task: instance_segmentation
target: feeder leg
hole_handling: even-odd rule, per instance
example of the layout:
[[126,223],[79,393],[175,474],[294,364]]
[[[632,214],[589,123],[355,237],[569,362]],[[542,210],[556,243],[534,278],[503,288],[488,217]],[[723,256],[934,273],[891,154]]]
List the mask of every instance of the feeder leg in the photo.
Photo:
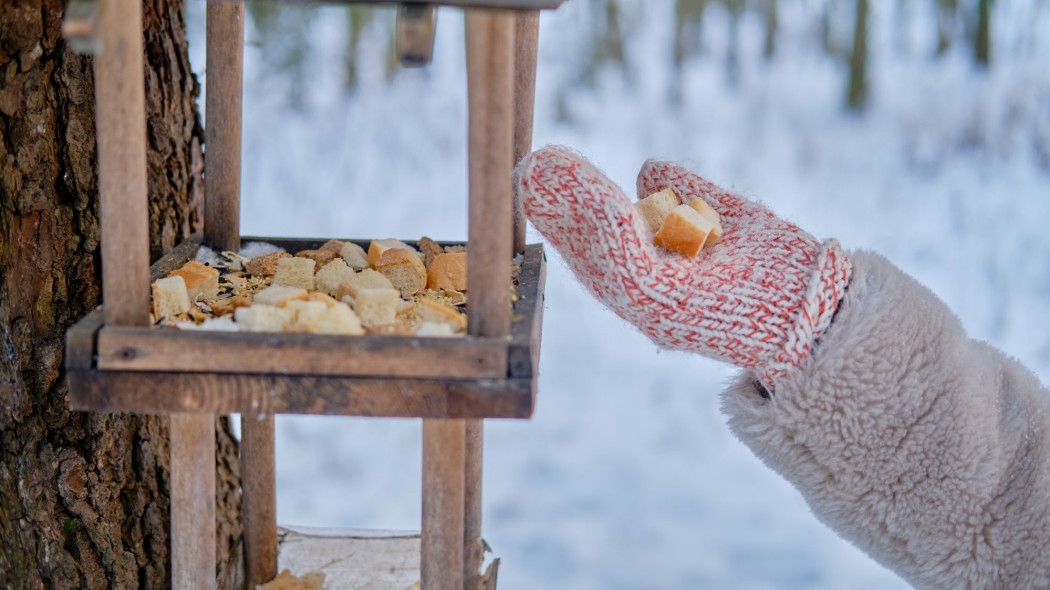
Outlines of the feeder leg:
[[464,542],[464,587],[470,590],[482,590],[482,578],[481,565],[483,560],[484,546],[481,529],[482,519],[482,478],[484,425],[482,420],[466,420],[465,441],[465,461],[464,524],[463,528]]
[[422,485],[422,514],[421,574],[422,590],[462,590],[464,586],[463,573],[464,447],[464,420],[423,419]]
[[[515,15],[515,45],[514,70],[515,74],[514,101],[514,166],[518,164],[522,158],[531,151],[534,108],[539,25],[539,11],[521,11]],[[525,245],[526,219],[520,201],[515,194],[513,215],[514,225],[514,253],[524,253]]]
[[270,414],[257,415],[241,414],[241,477],[243,510],[246,589],[250,590],[273,579],[277,573],[277,531],[276,522],[274,416]]
[[182,590],[212,590],[216,587],[215,417],[210,414],[171,414],[170,419],[171,491],[171,565],[172,587]]
[[138,0],[98,0],[98,28],[101,51],[94,57],[99,178],[102,269],[105,320],[107,325],[148,325],[150,293],[145,112],[142,19],[142,2]]
[[215,249],[236,251],[240,248],[239,225],[243,62],[244,2],[208,2],[206,10],[206,71],[207,75],[205,137],[206,152],[204,237],[206,244]]

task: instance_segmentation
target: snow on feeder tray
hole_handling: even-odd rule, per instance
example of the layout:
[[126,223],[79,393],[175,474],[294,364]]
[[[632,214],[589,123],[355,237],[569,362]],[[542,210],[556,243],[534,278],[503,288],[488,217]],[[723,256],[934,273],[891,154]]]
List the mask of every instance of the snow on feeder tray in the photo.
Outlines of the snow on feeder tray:
[[[495,588],[495,560],[484,574],[480,483],[484,417],[529,418],[534,407],[543,300],[544,256],[541,246],[524,244],[524,218],[510,191],[513,164],[530,150],[539,9],[557,7],[562,0],[452,0],[437,3],[466,8],[469,194],[467,335],[459,337],[184,331],[150,327],[150,285],[194,258],[201,244],[220,252],[239,250],[241,108],[244,4],[233,0],[207,3],[207,151],[203,236],[192,237],[149,265],[141,3],[134,0],[76,0],[63,27],[73,47],[94,53],[104,305],[67,332],[67,372],[70,408],[78,410],[169,414],[171,438],[171,572],[173,588],[215,587],[214,414],[240,413],[245,572],[247,588],[274,579],[279,564],[297,573],[293,552],[279,549],[274,486],[274,413],[416,417],[423,418],[423,514],[417,561],[422,590]],[[415,65],[429,61],[434,36],[434,6],[405,2],[398,11],[399,50],[405,63]],[[325,240],[254,237],[294,252],[321,247]],[[519,265],[516,300],[511,302],[512,261]],[[364,541],[372,537],[355,534],[345,546]],[[380,558],[356,569],[382,568]],[[339,588],[343,584],[332,578],[326,587]]]

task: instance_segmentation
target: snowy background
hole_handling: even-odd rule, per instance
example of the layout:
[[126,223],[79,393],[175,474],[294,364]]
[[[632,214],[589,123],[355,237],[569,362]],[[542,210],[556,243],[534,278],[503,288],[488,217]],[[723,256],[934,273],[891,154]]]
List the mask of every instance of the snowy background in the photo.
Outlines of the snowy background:
[[[870,37],[871,100],[861,115],[843,110],[846,65],[817,47],[818,1],[781,1],[779,48],[770,61],[761,56],[763,30],[750,12],[740,20],[739,67],[735,87],[726,80],[727,12],[716,2],[704,13],[703,51],[672,67],[673,2],[623,1],[625,63],[597,67],[587,84],[578,75],[592,13],[584,0],[570,0],[561,10],[542,16],[534,144],[564,143],[584,153],[630,191],[640,163],[652,156],[681,161],[715,181],[755,198],[820,237],[837,237],[846,247],[878,250],[938,293],[961,317],[973,336],[1004,348],[1050,382],[1050,90],[1050,6],[1038,0],[1002,0],[994,4],[993,67],[980,71],[961,44],[933,59],[934,2],[872,2]],[[731,436],[719,411],[719,394],[732,369],[691,355],[663,352],[591,299],[550,249],[538,405],[532,421],[487,421],[484,482],[484,535],[502,560],[500,589],[661,589],[904,588],[908,586],[817,522],[799,495]],[[322,6],[281,18],[301,18],[299,37],[275,35],[248,18],[245,72],[242,232],[247,235],[464,239],[466,235],[466,106],[462,13],[441,8],[434,63],[427,70],[405,70],[388,77],[385,61],[390,18],[379,18],[359,31],[353,87],[348,88],[346,8]],[[284,524],[417,530],[420,519],[420,421],[284,416],[277,419],[278,522]],[[192,61],[204,84],[203,4],[194,0],[188,10]]]

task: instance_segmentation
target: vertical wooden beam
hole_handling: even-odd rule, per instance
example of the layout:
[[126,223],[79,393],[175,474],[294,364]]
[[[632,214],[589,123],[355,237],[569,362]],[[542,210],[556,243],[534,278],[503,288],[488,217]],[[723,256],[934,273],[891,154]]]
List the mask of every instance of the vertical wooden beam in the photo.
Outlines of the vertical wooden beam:
[[[467,10],[466,22],[469,119],[468,126],[469,206],[468,247],[468,280],[471,296],[468,306],[468,327],[470,335],[503,337],[509,334],[511,304],[510,299],[511,264],[514,248],[514,208],[511,182],[514,163],[515,135],[515,38],[516,16],[511,11]],[[481,536],[482,507],[481,496],[483,425],[480,420],[466,421],[465,431],[463,544],[465,549],[463,565],[465,587],[472,590],[479,587],[483,542]]]
[[241,414],[241,478],[242,490],[245,560],[245,588],[250,590],[273,579],[277,573],[277,542],[275,474],[274,416],[270,414],[255,415]]
[[462,590],[464,586],[463,571],[464,445],[464,420],[424,419],[423,424],[422,482],[423,488],[422,514],[421,572],[422,590]]
[[150,293],[145,112],[142,17],[142,6],[140,0],[98,0],[98,27],[101,50],[94,58],[97,138],[99,175],[102,271],[105,322],[110,325],[148,325]]
[[208,414],[171,414],[170,419],[171,453],[171,561],[172,587],[182,590],[214,590],[216,586],[215,432],[215,416]]
[[[519,11],[515,17],[515,47],[514,68],[515,76],[514,99],[514,166],[531,151],[534,109],[539,26],[539,11]],[[513,215],[514,231],[514,253],[525,253],[525,243],[526,219],[520,202],[515,194]]]
[[244,14],[243,1],[209,2],[206,9],[206,39],[205,212],[204,238],[207,245],[220,250],[238,250],[240,246],[239,225],[243,62]]

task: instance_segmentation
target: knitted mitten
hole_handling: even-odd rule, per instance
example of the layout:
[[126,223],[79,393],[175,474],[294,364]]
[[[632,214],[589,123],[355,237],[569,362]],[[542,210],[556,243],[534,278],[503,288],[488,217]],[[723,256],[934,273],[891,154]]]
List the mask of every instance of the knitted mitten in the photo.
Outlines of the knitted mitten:
[[645,163],[636,182],[640,198],[669,187],[685,202],[699,195],[720,214],[724,233],[720,241],[693,258],[672,253],[653,245],[653,235],[622,190],[591,164],[565,147],[546,147],[525,157],[516,172],[516,188],[529,219],[561,254],[579,279],[608,307],[648,335],[660,347],[692,351],[755,370],[761,382],[772,391],[777,380],[804,362],[815,340],[827,329],[851,275],[851,263],[836,240],[820,241],[756,203],[731,194],[675,164],[653,161]]

